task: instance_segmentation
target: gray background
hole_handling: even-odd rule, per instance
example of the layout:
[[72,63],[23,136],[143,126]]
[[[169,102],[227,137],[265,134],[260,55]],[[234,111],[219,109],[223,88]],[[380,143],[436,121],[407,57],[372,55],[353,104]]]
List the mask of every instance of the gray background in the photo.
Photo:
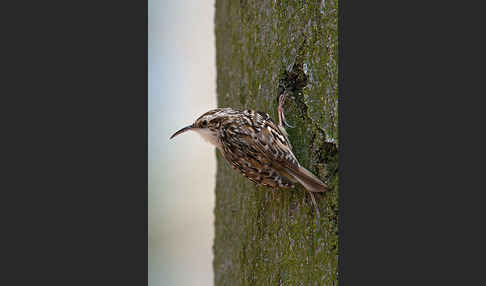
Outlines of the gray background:
[[216,79],[214,25],[214,1],[189,0],[179,1],[149,0],[148,84],[149,98],[148,114],[149,134],[148,173],[149,177],[148,204],[148,229],[149,285],[213,285],[212,248],[214,233],[214,190],[216,167],[215,150],[197,135],[190,132],[169,141],[169,135],[194,121],[199,115],[216,106]]

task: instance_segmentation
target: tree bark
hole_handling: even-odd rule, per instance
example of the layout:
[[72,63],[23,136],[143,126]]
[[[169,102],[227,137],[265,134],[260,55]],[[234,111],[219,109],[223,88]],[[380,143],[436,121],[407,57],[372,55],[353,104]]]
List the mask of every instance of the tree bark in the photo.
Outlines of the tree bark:
[[318,219],[309,194],[300,186],[293,189],[278,189],[274,191],[256,185],[231,168],[228,162],[216,150],[217,162],[214,257],[215,285],[337,285],[338,269],[338,168],[337,57],[338,53],[337,10],[337,1],[279,1],[269,0],[239,1],[217,0],[215,21],[218,106],[265,111],[277,122],[277,95],[287,89],[292,96],[286,101],[285,112],[287,120],[295,128],[287,128],[294,153],[301,164],[329,185],[330,190],[315,196],[321,215]]

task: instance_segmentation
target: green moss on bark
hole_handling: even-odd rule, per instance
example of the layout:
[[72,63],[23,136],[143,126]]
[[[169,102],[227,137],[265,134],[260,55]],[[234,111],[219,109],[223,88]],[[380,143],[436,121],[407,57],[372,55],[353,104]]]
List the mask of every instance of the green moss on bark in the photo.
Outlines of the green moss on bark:
[[[276,121],[277,117],[277,97],[283,86],[292,89],[292,98],[287,101],[285,113],[288,121],[296,127],[287,129],[294,153],[301,164],[329,184],[331,191],[315,195],[322,216],[318,219],[309,196],[302,187],[272,191],[267,188],[259,187],[231,168],[221,155],[216,153],[218,163],[216,189],[214,259],[215,285],[337,285],[338,267],[338,228],[337,224],[338,202],[338,170],[337,129],[338,124],[337,103],[337,1],[226,1],[216,0],[216,33],[217,81],[218,106],[259,110],[269,113]],[[290,72],[307,79],[302,86],[290,81],[288,77]]]

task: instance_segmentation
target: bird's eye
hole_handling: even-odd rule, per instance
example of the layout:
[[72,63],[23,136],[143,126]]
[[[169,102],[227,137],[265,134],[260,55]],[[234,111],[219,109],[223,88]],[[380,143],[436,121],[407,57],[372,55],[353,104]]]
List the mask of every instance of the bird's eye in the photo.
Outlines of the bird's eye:
[[206,126],[208,122],[206,121],[208,120],[204,120],[203,119],[202,124],[201,126],[204,127]]

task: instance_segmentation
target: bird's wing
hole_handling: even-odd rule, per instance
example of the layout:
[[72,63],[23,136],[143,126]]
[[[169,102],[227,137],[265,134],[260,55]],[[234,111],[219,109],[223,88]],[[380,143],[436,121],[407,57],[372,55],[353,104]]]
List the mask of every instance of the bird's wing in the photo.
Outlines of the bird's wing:
[[247,154],[254,156],[260,161],[265,164],[270,164],[292,169],[297,169],[299,164],[295,156],[292,152],[292,147],[287,137],[271,119],[268,114],[260,112],[249,111],[237,117],[230,118],[222,122],[220,130],[220,140],[230,153],[237,153],[234,155],[243,157]]
[[259,133],[258,132],[255,144],[258,149],[270,160],[283,166],[287,168],[297,168],[299,164],[295,156],[292,151],[292,146],[289,141],[286,134],[282,132],[276,124],[272,121],[265,121]]
[[327,185],[309,171],[300,165],[292,151],[292,147],[288,138],[286,131],[282,127],[278,126],[271,120],[264,120],[261,125],[260,131],[257,132],[256,139],[252,138],[254,148],[264,155],[267,159],[278,172],[290,181],[297,182],[297,181],[305,187],[308,191],[315,192],[322,192],[327,190]]
[[291,151],[291,147],[286,137],[279,132],[275,124],[259,114],[251,114],[247,115],[242,115],[224,120],[221,124],[219,135],[223,150],[223,154],[233,167],[240,170],[246,176],[250,179],[266,185],[274,187],[277,183],[281,186],[287,187],[292,185],[296,181],[284,171],[285,169],[280,165],[293,165],[294,168],[298,168],[298,164],[297,160]]
[[266,122],[264,127],[257,137],[259,142],[255,144],[259,150],[263,152],[273,163],[274,168],[290,180],[293,181],[297,181],[305,187],[309,192],[322,192],[327,190],[327,185],[309,171],[300,165],[292,151],[292,149],[286,133],[280,132],[281,130],[272,122]]

